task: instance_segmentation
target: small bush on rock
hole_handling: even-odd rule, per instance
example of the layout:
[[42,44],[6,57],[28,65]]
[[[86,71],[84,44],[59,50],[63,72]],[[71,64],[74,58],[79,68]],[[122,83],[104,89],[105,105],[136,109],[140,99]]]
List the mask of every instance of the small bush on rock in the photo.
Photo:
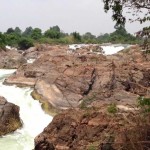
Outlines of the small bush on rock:
[[143,112],[150,112],[150,98],[140,97],[138,99],[138,105],[141,109]]
[[107,109],[108,112],[112,114],[118,113],[117,112],[118,110],[115,103],[113,103],[109,105]]

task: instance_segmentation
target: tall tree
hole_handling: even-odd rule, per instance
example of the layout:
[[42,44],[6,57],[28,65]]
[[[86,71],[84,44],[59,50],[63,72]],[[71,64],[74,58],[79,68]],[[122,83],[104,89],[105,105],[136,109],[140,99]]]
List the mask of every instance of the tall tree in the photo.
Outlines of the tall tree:
[[[126,17],[125,17],[123,12],[127,12],[132,13],[132,18],[129,19],[132,21],[140,21],[140,23],[147,22],[145,21],[150,21],[150,0],[103,0],[104,4],[104,8],[106,12],[111,9],[113,13],[112,17],[115,22],[116,20],[116,25],[124,25],[126,21]],[[142,13],[142,17],[141,15]]]
[[21,35],[22,31],[21,30],[19,27],[16,27],[14,30],[15,33],[19,35]]
[[6,34],[10,34],[15,32],[13,28],[8,28],[6,32]]
[[[124,15],[124,13],[125,11],[131,13],[132,15],[133,16],[129,19],[131,22],[138,21],[141,23],[148,22],[150,22],[150,0],[103,0],[104,4],[104,9],[106,12],[111,9],[113,13],[112,18],[115,22],[116,20],[116,26],[124,26],[126,22],[127,19],[126,18]],[[147,45],[150,45],[150,25],[149,27],[143,28],[143,30],[137,33],[142,37],[144,37]],[[150,47],[150,46],[147,46],[147,48]],[[148,48],[147,50],[149,50]]]
[[90,32],[86,32],[82,37],[86,40],[92,39],[96,38],[94,34],[93,36]]
[[75,42],[81,42],[81,36],[78,32],[75,32],[71,33]]
[[31,26],[29,27],[27,27],[23,33],[23,36],[31,36],[33,29]]
[[42,36],[42,30],[38,28],[37,28],[33,29],[33,30],[31,34],[31,37],[35,40],[37,40],[41,38]]
[[59,39],[61,36],[61,31],[59,27],[57,26],[52,26],[54,27],[50,27],[50,29],[49,29],[44,33],[45,37],[51,38],[54,39]]

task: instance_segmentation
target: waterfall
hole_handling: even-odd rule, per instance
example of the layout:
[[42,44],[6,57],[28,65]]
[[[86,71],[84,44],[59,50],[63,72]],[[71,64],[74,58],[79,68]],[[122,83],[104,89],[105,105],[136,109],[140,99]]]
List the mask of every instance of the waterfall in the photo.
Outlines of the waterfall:
[[20,107],[20,116],[23,122],[23,127],[20,129],[19,129],[13,133],[10,134],[2,137],[0,139],[0,149],[5,150],[32,150],[34,147],[34,139],[38,134],[42,132],[45,127],[51,122],[52,118],[52,117],[44,113],[39,102],[39,101],[34,100],[31,96],[32,89],[30,88],[24,87],[26,88],[22,88],[16,87],[14,84],[13,86],[3,85],[3,82],[6,77],[12,74],[15,70],[0,69],[0,96],[2,96],[6,98],[8,102],[14,103]]

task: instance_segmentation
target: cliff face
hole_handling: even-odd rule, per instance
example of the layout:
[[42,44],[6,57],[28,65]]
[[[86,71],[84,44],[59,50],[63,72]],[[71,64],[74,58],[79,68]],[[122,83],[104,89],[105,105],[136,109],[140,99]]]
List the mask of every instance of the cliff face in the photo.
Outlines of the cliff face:
[[22,125],[19,115],[19,107],[13,104],[8,102],[2,97],[0,97],[0,136],[10,133],[16,130],[22,126]]

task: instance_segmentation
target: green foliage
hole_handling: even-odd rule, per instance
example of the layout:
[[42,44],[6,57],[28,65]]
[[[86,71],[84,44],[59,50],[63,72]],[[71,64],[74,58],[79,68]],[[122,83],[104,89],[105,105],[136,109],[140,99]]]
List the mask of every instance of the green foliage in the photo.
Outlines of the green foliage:
[[52,27],[45,32],[44,35],[45,37],[55,39],[59,39],[61,36],[61,32],[59,27],[58,26],[54,26]]
[[15,32],[13,28],[8,28],[6,32],[6,34],[10,34]]
[[48,30],[44,33],[45,37],[51,38],[54,39],[59,39],[60,37],[60,32],[50,29]]
[[27,38],[21,38],[18,44],[19,48],[23,50],[30,48],[30,47],[34,46],[33,41],[31,39]]
[[14,30],[15,34],[21,35],[22,33],[21,29],[18,27],[17,26]]
[[27,27],[23,33],[22,35],[28,37],[30,37],[32,33],[33,29],[32,27]]
[[41,38],[42,36],[42,30],[38,28],[36,28],[32,30],[31,37],[32,38],[35,40],[37,40]]
[[113,103],[109,105],[107,109],[108,112],[112,114],[118,113],[117,112],[118,110],[116,105],[117,104]]
[[[83,43],[90,44],[109,43],[107,42],[116,43],[125,43],[130,44],[136,43],[138,42],[137,38],[134,37],[128,33],[127,32],[124,27],[120,28],[116,28],[116,31],[110,34],[107,34],[101,35],[97,37],[92,34],[93,33],[88,32],[84,34],[81,36],[78,32],[74,32],[70,34],[62,32],[59,26],[52,26],[54,27],[50,27],[44,34],[42,34],[42,30],[38,28],[27,27],[23,33],[19,27],[14,28],[16,29],[10,28],[6,31],[8,32],[2,33],[0,35],[0,47],[4,47],[3,48],[7,45],[15,47],[19,47],[25,49],[25,47],[30,47],[30,45],[33,45],[33,43],[38,43],[57,44],[68,44]],[[22,45],[22,38],[24,43]],[[26,44],[29,45],[29,46],[26,46]],[[23,45],[25,46],[20,46]]]
[[85,40],[91,40],[96,38],[96,36],[91,34],[92,33],[88,32],[86,33],[81,37]]
[[9,34],[5,34],[5,41],[6,45],[13,46],[15,46],[16,47],[18,42],[19,42],[21,36],[19,35],[14,32],[14,33]]
[[73,32],[72,35],[75,43],[76,42],[78,42],[76,43],[81,42],[81,35],[77,32]]
[[150,112],[150,98],[139,97],[138,100],[138,105],[141,109],[143,112]]
[[126,1],[122,0],[123,1],[115,0],[103,0],[104,4],[104,9],[106,13],[108,10],[112,10],[113,14],[112,12],[112,18],[115,22],[116,20],[116,26],[124,26],[126,22],[126,17],[125,17],[123,12],[125,11],[129,13],[132,13],[132,18],[130,18],[130,21],[139,21],[141,23],[148,21],[150,21],[150,12],[149,14],[150,6],[149,1],[135,0],[124,0]]
[[118,43],[127,44],[125,43],[130,44],[134,44],[140,42],[137,40],[139,39],[133,36],[134,35],[129,34],[123,26],[119,26],[121,27],[117,27],[115,31],[113,33],[107,34],[102,35],[97,38],[98,39],[100,43],[110,43],[108,42],[114,43]]
[[6,42],[5,37],[0,31],[0,48],[4,48],[6,43],[4,42]]
[[[130,16],[132,16],[129,20],[130,22],[139,21],[141,24],[145,22],[149,22],[150,20],[150,1],[148,0],[145,1],[141,0],[103,0],[104,4],[104,9],[106,13],[108,10],[112,10],[113,13],[112,18],[115,22],[116,20],[116,27],[120,26],[125,26],[126,20],[125,14],[124,11],[133,15]],[[145,52],[150,51],[150,42],[148,42],[150,39],[150,26],[145,28],[141,31],[137,32],[137,35],[144,39],[143,48],[143,49],[147,51]],[[145,31],[146,28],[146,33]]]

